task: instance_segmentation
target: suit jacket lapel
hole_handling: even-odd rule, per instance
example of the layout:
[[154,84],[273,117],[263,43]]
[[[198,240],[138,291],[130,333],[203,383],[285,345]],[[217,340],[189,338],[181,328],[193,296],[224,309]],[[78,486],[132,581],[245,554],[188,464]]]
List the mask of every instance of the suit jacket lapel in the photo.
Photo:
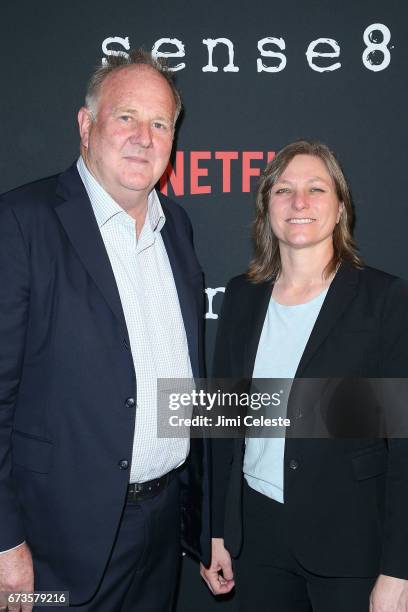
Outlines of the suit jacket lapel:
[[356,294],[358,281],[358,270],[347,263],[342,263],[329,289],[300,361],[296,373],[295,377],[302,377],[311,359],[327,336],[335,324],[347,308],[350,302]]
[[183,261],[186,255],[178,238],[172,214],[168,211],[168,207],[161,203],[165,211],[166,221],[161,231],[161,235],[167,252],[175,283],[186,334],[193,376],[200,377],[198,332],[199,322],[198,317],[203,315],[203,313],[199,313],[196,304],[196,297],[194,293],[196,290],[190,282],[188,277],[183,270]]
[[250,313],[248,320],[248,328],[246,332],[245,367],[244,376],[250,378],[252,377],[258,346],[271,296],[273,283],[271,282],[266,282],[261,284],[252,286],[250,296],[251,303],[247,306]]
[[122,326],[125,336],[128,340],[127,328],[119,295],[109,258],[88,197],[75,164],[60,176],[56,194],[60,197],[55,209],[58,216],[72,244],[83,264],[102,294],[104,298]]

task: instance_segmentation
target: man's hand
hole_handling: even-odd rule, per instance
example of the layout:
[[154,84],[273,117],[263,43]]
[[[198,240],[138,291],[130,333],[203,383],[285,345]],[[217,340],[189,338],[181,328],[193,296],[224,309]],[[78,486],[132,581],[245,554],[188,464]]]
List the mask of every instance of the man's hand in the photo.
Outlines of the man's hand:
[[26,543],[15,549],[0,555],[0,611],[7,610],[10,612],[31,612],[33,608],[33,604],[7,603],[7,592],[13,593],[26,592],[32,593],[34,590],[34,580],[33,565],[31,553]]
[[370,597],[370,605],[369,612],[408,612],[408,580],[401,579],[384,575],[380,575],[377,580]]
[[[224,546],[224,540],[220,538],[212,538],[212,554],[210,567],[206,568],[203,564],[200,564],[200,573],[210,590],[215,595],[225,594],[231,591],[235,584],[233,578],[232,564],[230,555]],[[222,574],[219,573],[221,570]]]

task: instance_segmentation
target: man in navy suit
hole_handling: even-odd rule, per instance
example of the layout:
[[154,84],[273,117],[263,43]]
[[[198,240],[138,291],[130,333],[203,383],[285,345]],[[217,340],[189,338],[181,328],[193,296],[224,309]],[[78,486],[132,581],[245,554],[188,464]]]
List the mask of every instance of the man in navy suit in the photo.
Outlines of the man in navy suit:
[[[145,53],[137,50],[126,57],[112,57],[94,72],[89,83],[85,105],[78,114],[82,156],[67,172],[14,190],[2,197],[0,213],[0,591],[69,591],[71,606],[87,612],[150,611],[159,612],[171,609],[178,573],[180,545],[208,562],[207,449],[201,440],[161,439],[157,436],[157,378],[203,377],[203,296],[202,273],[194,252],[190,222],[182,208],[153,189],[170,159],[175,125],[182,103],[166,69]],[[8,610],[20,610],[20,604],[8,603]],[[21,607],[31,611],[32,603]]]

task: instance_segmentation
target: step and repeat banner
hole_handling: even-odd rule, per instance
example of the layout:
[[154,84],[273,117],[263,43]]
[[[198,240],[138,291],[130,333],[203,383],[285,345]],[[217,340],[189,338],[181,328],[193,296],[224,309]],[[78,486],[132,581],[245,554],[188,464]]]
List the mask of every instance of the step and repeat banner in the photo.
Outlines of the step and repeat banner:
[[[194,228],[196,248],[206,276],[207,357],[210,364],[220,308],[227,279],[245,270],[251,255],[251,223],[254,213],[254,193],[260,172],[273,154],[288,142],[301,138],[325,141],[339,156],[352,189],[356,216],[355,235],[366,263],[404,277],[408,277],[407,244],[408,212],[407,164],[408,52],[408,9],[405,3],[392,0],[366,0],[351,2],[332,0],[288,0],[281,4],[267,0],[207,2],[182,1],[145,3],[124,0],[50,1],[6,1],[1,4],[2,62],[0,192],[67,168],[79,154],[76,113],[83,102],[86,81],[93,66],[104,58],[139,46],[167,59],[182,95],[184,108],[171,161],[160,183],[160,190],[178,201],[189,213]],[[179,591],[178,612],[237,609],[233,597],[222,603],[215,601],[200,580],[196,563],[185,557]]]

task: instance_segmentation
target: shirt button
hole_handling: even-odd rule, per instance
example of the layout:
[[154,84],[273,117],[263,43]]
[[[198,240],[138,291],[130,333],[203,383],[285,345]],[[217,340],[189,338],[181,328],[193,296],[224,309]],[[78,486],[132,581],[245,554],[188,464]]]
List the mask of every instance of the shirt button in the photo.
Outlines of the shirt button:
[[299,464],[295,459],[291,459],[289,463],[289,467],[293,470],[296,470],[298,468]]
[[125,403],[125,407],[128,408],[132,408],[134,407],[136,403],[134,398],[130,397],[126,399]]
[[129,466],[129,462],[126,460],[123,459],[118,462],[119,469],[120,468],[122,470],[127,470]]

